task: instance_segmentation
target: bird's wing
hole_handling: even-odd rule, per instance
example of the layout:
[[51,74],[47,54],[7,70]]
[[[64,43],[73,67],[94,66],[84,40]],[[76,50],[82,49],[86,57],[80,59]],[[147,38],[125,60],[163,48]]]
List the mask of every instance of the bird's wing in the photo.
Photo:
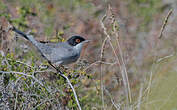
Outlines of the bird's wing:
[[64,43],[44,43],[46,44],[40,43],[38,47],[38,48],[43,56],[47,58],[47,60],[48,60],[52,63],[57,63],[55,62],[63,63],[63,60],[65,60],[65,61],[70,58],[71,59],[73,59],[74,61],[74,59],[77,55],[75,51],[69,46],[68,46]]

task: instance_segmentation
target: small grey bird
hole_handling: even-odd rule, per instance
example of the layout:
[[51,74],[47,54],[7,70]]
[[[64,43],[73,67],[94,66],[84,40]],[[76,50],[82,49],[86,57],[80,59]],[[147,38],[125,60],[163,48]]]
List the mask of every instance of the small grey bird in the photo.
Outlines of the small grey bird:
[[32,35],[26,34],[23,32],[22,32],[14,27],[12,27],[12,31],[13,31],[19,34],[24,37],[24,38],[28,40],[34,45],[44,58],[48,60],[48,62],[56,67],[57,66],[69,64],[77,61],[77,60],[80,56],[81,51],[84,43],[88,42],[90,40],[87,40],[80,36],[73,36],[69,38],[66,42],[53,43],[49,42],[40,42],[34,39]]

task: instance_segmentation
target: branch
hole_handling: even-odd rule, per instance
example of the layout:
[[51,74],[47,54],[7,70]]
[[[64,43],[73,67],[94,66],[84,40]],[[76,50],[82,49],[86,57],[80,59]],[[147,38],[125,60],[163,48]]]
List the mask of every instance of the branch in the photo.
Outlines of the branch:
[[[0,73],[4,74],[8,74],[12,73],[13,74],[17,74],[25,76],[30,77],[34,79],[36,81],[42,86],[45,88],[45,87],[38,79],[31,75],[26,74],[22,72],[8,71],[10,72],[4,71],[0,71]],[[46,90],[48,90],[47,88]]]
[[68,83],[72,90],[74,94],[75,99],[77,103],[79,110],[82,110],[78,99],[77,96],[77,95],[73,86],[67,76],[66,76],[60,71],[58,72],[59,74],[60,75],[67,80]]
[[49,61],[47,62],[57,71],[59,75],[66,79],[74,94],[75,99],[78,106],[79,110],[82,110],[78,99],[77,95],[73,86],[67,76],[66,76],[58,69]]

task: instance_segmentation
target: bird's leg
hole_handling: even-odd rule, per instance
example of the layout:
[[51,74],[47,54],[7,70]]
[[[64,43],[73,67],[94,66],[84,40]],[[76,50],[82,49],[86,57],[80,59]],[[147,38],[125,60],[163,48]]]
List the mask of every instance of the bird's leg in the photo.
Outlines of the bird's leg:
[[48,59],[48,63],[58,72],[58,68],[56,68]]
[[66,72],[68,72],[68,68],[62,65],[59,65],[58,67],[61,71]]

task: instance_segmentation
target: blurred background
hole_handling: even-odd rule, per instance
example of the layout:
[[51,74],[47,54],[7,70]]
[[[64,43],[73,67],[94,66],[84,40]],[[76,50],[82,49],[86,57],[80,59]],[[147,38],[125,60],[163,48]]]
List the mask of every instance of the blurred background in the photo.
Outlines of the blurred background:
[[[1,53],[0,62],[0,71],[17,71],[26,73],[31,75],[35,74],[35,77],[43,83],[49,90],[47,90],[31,78],[20,75],[8,74],[1,74],[0,79],[0,109],[35,109],[39,110],[48,109],[66,109],[77,110],[77,105],[74,99],[72,91],[66,83],[66,81],[60,77],[57,79],[54,74],[48,71],[49,69],[42,68],[43,65],[47,65],[46,61],[40,58],[35,49],[29,42],[19,37],[12,32],[7,31],[8,23],[12,24],[22,31],[31,33],[38,41],[46,41],[57,42],[66,40],[69,36],[76,35],[80,35],[93,41],[85,46],[80,59],[77,63],[70,65],[65,74],[69,77],[77,92],[81,106],[85,110],[98,110],[102,109],[109,110],[125,110],[129,109],[138,110],[177,110],[177,85],[177,62],[176,58],[177,44],[177,0],[0,0],[0,46]],[[172,13],[170,16],[160,39],[158,38],[163,24],[165,23],[165,18],[172,8]],[[127,75],[125,79],[123,78],[126,73]],[[43,71],[38,73],[35,71]],[[106,30],[102,27],[104,26]],[[105,40],[108,36],[109,38]]]

